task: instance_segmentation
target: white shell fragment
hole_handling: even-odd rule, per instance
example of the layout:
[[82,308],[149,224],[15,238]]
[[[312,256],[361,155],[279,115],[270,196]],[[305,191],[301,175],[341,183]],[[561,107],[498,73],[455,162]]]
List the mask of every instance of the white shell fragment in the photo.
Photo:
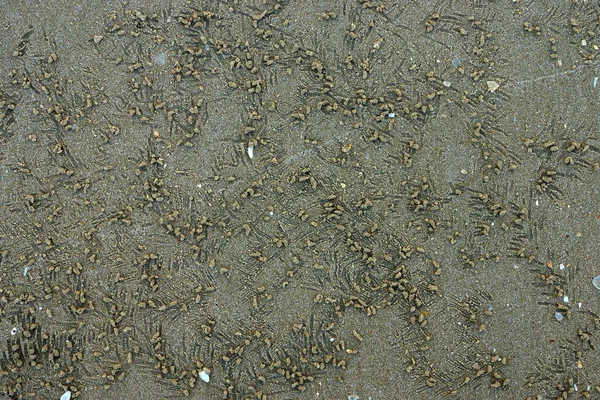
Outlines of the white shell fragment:
[[66,391],[60,398],[60,400],[70,400],[71,398],[71,391]]
[[205,370],[204,370],[200,372],[199,376],[201,380],[207,383],[209,383],[210,378],[209,373]]
[[254,147],[254,146],[251,142],[248,146],[247,151],[247,153],[250,159],[253,159],[254,155],[253,153]]
[[555,318],[559,321],[561,321],[563,319],[563,315],[559,312],[555,312]]
[[493,93],[494,92],[501,86],[495,81],[487,81],[487,86],[489,91]]
[[593,278],[592,283],[596,289],[600,290],[600,275]]

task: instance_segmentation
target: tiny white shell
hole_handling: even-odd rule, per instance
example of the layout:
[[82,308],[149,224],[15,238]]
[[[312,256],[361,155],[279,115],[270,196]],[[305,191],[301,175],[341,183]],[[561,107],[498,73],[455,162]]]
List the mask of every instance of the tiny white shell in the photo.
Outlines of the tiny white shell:
[[253,153],[254,148],[253,144],[250,144],[247,149],[247,152],[250,159],[253,159],[254,154]]
[[561,313],[557,311],[556,313],[555,311],[555,318],[559,321],[560,321],[564,318],[563,317],[562,313]]
[[70,400],[71,398],[71,393],[70,391],[66,391],[61,397],[60,400]]
[[487,83],[488,91],[492,92],[492,93],[496,91],[500,86],[496,81],[487,81]]
[[199,376],[204,382],[209,383],[210,378],[209,373],[205,370],[204,370],[200,372]]

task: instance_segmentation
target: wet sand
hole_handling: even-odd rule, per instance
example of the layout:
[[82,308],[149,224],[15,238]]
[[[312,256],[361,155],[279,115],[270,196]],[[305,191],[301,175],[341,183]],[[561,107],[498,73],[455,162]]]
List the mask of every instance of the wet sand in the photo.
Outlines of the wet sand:
[[384,1],[76,2],[4,2],[0,7],[0,381],[5,399],[97,399],[440,399],[503,399],[600,398],[599,354],[597,348],[599,293],[591,281],[600,271],[598,252],[600,232],[598,108],[599,7],[593,1]]

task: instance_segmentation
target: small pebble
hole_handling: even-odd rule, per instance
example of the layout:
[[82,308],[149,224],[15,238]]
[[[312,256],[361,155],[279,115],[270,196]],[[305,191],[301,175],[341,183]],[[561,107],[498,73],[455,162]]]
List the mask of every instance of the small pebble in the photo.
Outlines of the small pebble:
[[449,81],[445,80],[444,82],[443,80],[443,85],[446,87],[450,87],[452,83]]
[[61,396],[60,400],[70,400],[71,398],[71,391],[67,391]]
[[559,312],[555,312],[555,318],[559,321],[561,321],[563,319],[563,315]]
[[564,302],[567,303],[569,302],[569,298],[568,296],[564,296],[563,299]]
[[353,394],[349,396],[348,395],[348,400],[359,400],[359,396]]
[[594,277],[592,281],[593,284],[596,289],[600,290],[600,275],[595,277]]
[[388,114],[389,119],[390,118],[394,118],[395,117],[395,113],[392,112]]

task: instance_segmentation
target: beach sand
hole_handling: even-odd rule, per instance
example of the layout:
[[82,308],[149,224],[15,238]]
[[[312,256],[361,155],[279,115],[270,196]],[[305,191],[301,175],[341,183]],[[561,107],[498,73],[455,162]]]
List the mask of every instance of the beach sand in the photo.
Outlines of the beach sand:
[[598,59],[600,9],[595,1],[316,1],[26,1],[0,3],[0,386],[6,399],[112,399],[504,399],[600,398],[599,292],[591,282],[600,272],[600,171]]

